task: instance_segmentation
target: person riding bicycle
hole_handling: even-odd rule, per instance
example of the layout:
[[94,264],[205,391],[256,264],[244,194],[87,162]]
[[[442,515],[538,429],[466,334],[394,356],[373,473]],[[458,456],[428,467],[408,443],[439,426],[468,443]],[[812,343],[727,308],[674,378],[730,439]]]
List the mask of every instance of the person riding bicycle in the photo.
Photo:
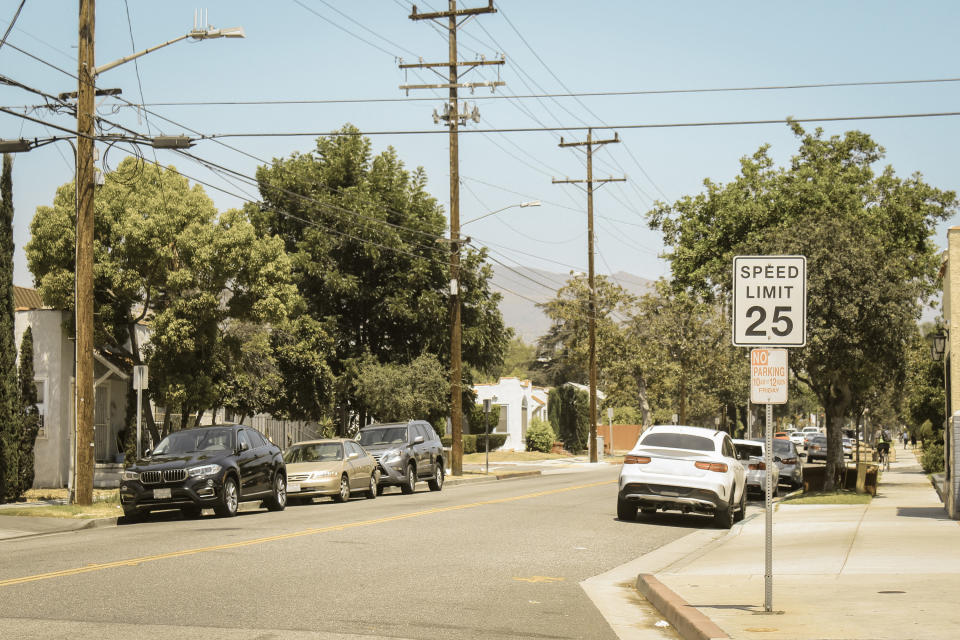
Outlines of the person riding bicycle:
[[891,442],[889,436],[885,431],[881,430],[877,441],[876,448],[879,460],[882,462],[889,459],[889,457]]

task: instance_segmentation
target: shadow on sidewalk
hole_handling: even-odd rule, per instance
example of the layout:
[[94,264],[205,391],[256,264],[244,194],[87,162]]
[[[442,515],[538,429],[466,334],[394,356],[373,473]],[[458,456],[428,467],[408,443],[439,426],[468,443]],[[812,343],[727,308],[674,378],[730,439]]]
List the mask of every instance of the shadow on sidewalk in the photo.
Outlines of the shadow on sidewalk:
[[940,520],[949,520],[948,516],[945,512],[942,506],[940,507],[897,507],[897,517],[922,518],[926,518]]

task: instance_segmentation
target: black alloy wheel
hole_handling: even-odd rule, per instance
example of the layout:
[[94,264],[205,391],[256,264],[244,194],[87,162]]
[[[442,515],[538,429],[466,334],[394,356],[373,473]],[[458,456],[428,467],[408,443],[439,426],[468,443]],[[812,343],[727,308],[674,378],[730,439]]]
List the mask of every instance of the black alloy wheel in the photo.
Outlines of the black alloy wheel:
[[403,494],[411,494],[415,492],[416,478],[416,470],[412,462],[407,465],[405,481],[401,486],[401,490]]

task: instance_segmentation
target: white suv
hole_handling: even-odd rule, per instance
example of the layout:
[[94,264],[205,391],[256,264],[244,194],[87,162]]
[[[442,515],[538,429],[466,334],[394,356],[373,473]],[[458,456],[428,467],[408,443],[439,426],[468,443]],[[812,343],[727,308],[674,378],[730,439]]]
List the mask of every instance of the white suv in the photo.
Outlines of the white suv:
[[718,525],[723,528],[730,528],[734,522],[742,520],[745,514],[746,474],[728,434],[700,427],[668,425],[659,425],[650,428],[642,434],[634,448],[626,455],[619,478],[617,506],[618,519],[629,521],[635,521],[638,509],[645,514],[651,514],[660,509],[713,514]]

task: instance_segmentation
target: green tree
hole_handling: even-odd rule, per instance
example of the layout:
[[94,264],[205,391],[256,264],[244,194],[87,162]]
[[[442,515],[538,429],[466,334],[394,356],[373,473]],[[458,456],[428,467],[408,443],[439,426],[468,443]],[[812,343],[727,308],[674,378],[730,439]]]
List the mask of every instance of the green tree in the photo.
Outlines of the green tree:
[[575,454],[584,450],[588,447],[589,431],[589,394],[585,391],[568,384],[551,389],[548,399],[548,415],[551,427],[559,440],[563,443],[565,449]]
[[[206,409],[225,405],[231,389],[243,385],[235,379],[250,361],[236,357],[245,323],[278,328],[304,308],[291,277],[291,265],[281,239],[257,233],[241,210],[219,214],[200,186],[193,186],[173,169],[161,169],[128,157],[107,178],[96,199],[95,264],[96,343],[125,355],[132,364],[150,364],[150,398],[167,409],[164,425],[156,426],[151,412],[146,410],[147,426],[155,442],[169,430],[171,413],[180,412],[186,425]],[[39,207],[31,224],[32,237],[26,248],[28,263],[45,304],[64,309],[73,308],[74,206],[73,184],[59,187],[52,207]],[[136,326],[146,321],[151,327],[150,343],[141,349]],[[258,404],[268,400],[257,395]]]
[[10,154],[4,154],[2,172],[0,179],[0,500],[12,500],[18,496],[19,443],[21,436],[20,403],[17,381],[16,346],[15,342],[13,286],[13,256],[14,252],[13,235],[12,159]]
[[20,418],[22,422],[22,427],[18,455],[19,464],[18,475],[18,494],[22,495],[28,490],[32,488],[35,473],[34,464],[34,448],[40,425],[40,416],[37,404],[38,400],[36,384],[34,378],[34,354],[32,328],[28,326],[21,337],[19,376]]
[[927,328],[925,335],[915,334],[909,345],[904,407],[905,421],[908,425],[912,434],[919,436],[921,426],[928,421],[931,426],[931,434],[934,442],[943,443],[943,427],[945,420],[945,405],[944,362],[934,360],[931,356],[932,335],[943,331],[941,325]]
[[[328,362],[337,380],[337,404],[340,433],[345,433],[351,414],[365,421],[364,409],[356,394],[360,363],[371,357],[380,364],[409,364],[425,352],[436,355],[445,367],[449,361],[449,243],[441,242],[445,227],[442,207],[426,192],[427,177],[421,168],[409,173],[392,147],[374,157],[369,139],[358,135],[334,135],[317,139],[315,150],[275,161],[271,166],[258,168],[257,177],[264,206],[250,211],[261,232],[280,235],[292,259],[297,282],[306,300],[310,316],[328,328],[334,340],[334,353]],[[464,363],[482,372],[500,364],[509,336],[497,307],[499,295],[489,291],[491,272],[483,252],[461,247],[462,352]],[[359,133],[347,124],[340,133]]]
[[360,366],[356,394],[359,401],[368,409],[369,415],[379,422],[396,422],[414,419],[426,419],[432,423],[439,420],[449,412],[449,373],[436,357],[431,354],[423,354],[408,364],[382,364],[370,357]]
[[651,225],[663,231],[675,283],[708,296],[730,296],[733,255],[796,254],[808,257],[807,347],[791,351],[791,370],[815,392],[827,415],[828,442],[827,489],[832,488],[842,461],[842,427],[857,398],[876,385],[882,372],[904,368],[906,340],[919,317],[920,303],[934,291],[939,258],[930,237],[936,224],[956,210],[956,194],[928,186],[919,175],[899,179],[889,165],[876,174],[873,167],[882,159],[885,151],[866,134],[855,131],[825,139],[820,129],[808,134],[797,123],[790,124],[801,146],[787,168],[776,168],[766,146],[741,161],[741,173],[725,186],[705,180],[705,192],[693,197],[684,197],[671,205],[659,203],[649,214]]

